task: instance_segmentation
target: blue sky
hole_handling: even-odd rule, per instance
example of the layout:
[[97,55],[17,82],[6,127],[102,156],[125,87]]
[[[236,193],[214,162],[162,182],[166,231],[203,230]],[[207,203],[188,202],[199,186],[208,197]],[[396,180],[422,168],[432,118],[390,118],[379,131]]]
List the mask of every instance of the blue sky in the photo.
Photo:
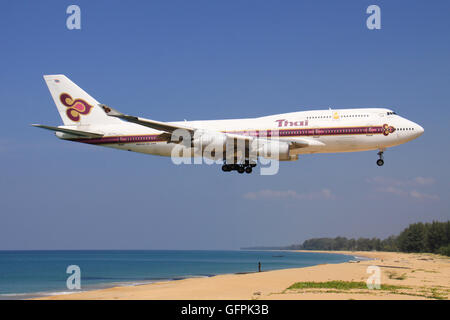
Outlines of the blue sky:
[[[356,1],[4,1],[0,15],[1,60],[0,89],[2,120],[0,143],[0,162],[3,168],[0,177],[0,249],[236,249],[242,246],[289,244],[320,236],[384,237],[397,233],[410,223],[419,221],[448,220],[450,216],[448,126],[450,93],[449,1]],[[60,141],[50,133],[28,126],[32,123],[59,125],[61,121],[41,75],[55,73],[64,73],[98,100],[127,113],[164,121],[252,117],[278,113],[333,107],[389,107],[425,128],[425,134],[417,140],[386,151],[384,168],[376,167],[376,152],[302,156],[298,162],[282,163],[279,174],[272,176],[223,174],[218,166],[174,166],[170,159]],[[366,9],[371,3],[381,6],[382,30],[366,29]],[[72,3],[81,7],[82,30],[66,29],[66,9]]]

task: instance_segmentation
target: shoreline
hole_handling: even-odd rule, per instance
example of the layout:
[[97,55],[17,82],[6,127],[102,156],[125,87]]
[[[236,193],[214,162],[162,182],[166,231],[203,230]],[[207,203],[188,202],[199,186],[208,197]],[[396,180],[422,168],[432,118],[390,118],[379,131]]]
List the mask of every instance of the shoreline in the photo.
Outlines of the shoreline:
[[[223,274],[205,278],[188,278],[176,281],[165,281],[135,286],[119,287],[62,295],[44,297],[38,298],[43,300],[106,299],[194,300],[222,300],[236,299],[240,300],[265,299],[391,299],[450,299],[450,258],[432,254],[413,254],[393,252],[328,251],[291,250],[298,252],[313,252],[341,254],[372,259],[332,264],[322,264],[309,267],[282,269],[242,274]],[[380,269],[382,290],[370,290],[366,288],[352,289],[287,289],[297,282],[317,282],[344,281],[348,283],[365,283],[369,275],[366,269],[370,266],[376,266]]]
[[58,289],[43,291],[20,293],[4,293],[0,294],[0,300],[33,300],[46,299],[47,297],[60,296],[64,296],[74,294],[82,294],[88,292],[103,290],[114,288],[129,287],[135,287],[143,285],[148,285],[160,282],[167,282],[178,281],[186,279],[206,278],[216,276],[214,275],[209,275],[201,276],[191,275],[193,276],[179,277],[170,278],[164,279],[144,280],[128,281],[120,281],[103,283],[91,284],[86,286],[79,290]]
[[[132,281],[128,280],[119,280],[111,282],[103,282],[84,285],[80,290],[71,290],[63,287],[61,288],[45,289],[41,291],[4,293],[0,294],[0,300],[25,300],[44,299],[51,298],[55,296],[69,296],[79,294],[84,294],[90,292],[110,289],[115,288],[121,288],[136,287],[144,285],[149,285],[157,283],[168,283],[190,279],[198,279],[209,278],[224,275],[243,275],[255,273],[259,273],[257,270],[245,268],[240,271],[234,271],[223,273],[195,274],[187,275],[175,275],[164,278],[148,278],[136,279]],[[239,251],[250,251],[280,253],[297,253],[300,251],[292,250],[236,250]],[[283,270],[295,268],[303,268],[309,266],[290,266],[287,265],[276,267],[276,269],[262,270],[263,272],[268,271]],[[345,259],[348,261],[355,257],[354,256],[340,253],[328,252],[316,252],[321,253],[343,256],[341,260]],[[317,253],[312,251],[304,251],[307,253]],[[327,263],[333,263],[331,257]],[[324,262],[316,262],[320,264]]]

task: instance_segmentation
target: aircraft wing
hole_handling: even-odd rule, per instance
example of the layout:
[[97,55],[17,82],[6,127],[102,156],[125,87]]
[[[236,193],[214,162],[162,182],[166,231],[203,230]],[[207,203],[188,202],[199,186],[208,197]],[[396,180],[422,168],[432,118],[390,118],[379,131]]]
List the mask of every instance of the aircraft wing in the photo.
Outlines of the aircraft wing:
[[188,131],[192,135],[196,129],[187,127],[169,124],[169,123],[152,120],[138,117],[124,114],[112,108],[102,104],[99,105],[105,112],[109,116],[116,117],[123,120],[134,123],[154,129],[160,131],[171,133],[178,129],[182,129]]
[[[188,131],[193,138],[196,130],[201,131],[205,131],[194,128],[189,127],[170,124],[169,123],[152,120],[129,115],[124,114],[110,107],[103,104],[98,105],[103,109],[108,116],[116,117],[123,120],[134,123],[154,129],[163,132],[160,136],[169,142],[171,139],[171,135],[175,130],[182,129]],[[242,135],[230,134],[226,134],[228,138],[249,141],[251,141],[255,138],[251,137]]]

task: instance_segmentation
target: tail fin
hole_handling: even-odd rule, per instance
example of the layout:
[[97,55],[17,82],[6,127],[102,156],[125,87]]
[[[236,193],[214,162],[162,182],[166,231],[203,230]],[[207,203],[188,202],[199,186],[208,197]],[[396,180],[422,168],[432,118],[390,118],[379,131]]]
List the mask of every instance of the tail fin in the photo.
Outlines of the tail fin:
[[115,118],[107,116],[103,110],[99,106],[98,102],[64,75],[44,75],[44,78],[61,117],[63,121],[64,125],[85,125],[108,124],[115,124],[122,121]]

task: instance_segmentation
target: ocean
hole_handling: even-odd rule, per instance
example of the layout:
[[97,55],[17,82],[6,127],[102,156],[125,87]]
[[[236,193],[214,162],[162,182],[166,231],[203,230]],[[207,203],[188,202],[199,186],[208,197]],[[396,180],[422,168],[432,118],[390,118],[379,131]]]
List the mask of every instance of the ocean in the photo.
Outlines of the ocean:
[[[0,251],[0,299],[24,299],[49,295],[71,293],[75,291],[83,291],[116,286],[131,286],[159,281],[176,280],[192,277],[207,277],[219,274],[234,273],[257,272],[260,261],[262,271],[280,269],[304,267],[327,263],[339,263],[351,260],[353,256],[336,254],[280,251],[209,251],[147,250],[120,251],[112,250],[83,250],[81,251]],[[72,265],[79,266],[81,289],[68,290],[66,283],[67,279],[72,274],[66,273],[67,267]]]

